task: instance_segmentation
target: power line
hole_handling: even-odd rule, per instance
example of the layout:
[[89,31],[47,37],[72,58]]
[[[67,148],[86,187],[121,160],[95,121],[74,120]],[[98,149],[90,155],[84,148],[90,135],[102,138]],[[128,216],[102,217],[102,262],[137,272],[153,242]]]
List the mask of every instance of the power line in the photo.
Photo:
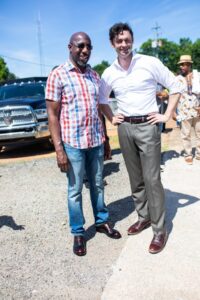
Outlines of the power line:
[[42,77],[43,73],[45,73],[44,60],[43,52],[42,43],[42,37],[41,26],[40,15],[40,11],[38,14],[37,26],[38,32],[37,30],[38,37],[39,53],[40,61],[40,65],[41,75]]
[[[30,64],[37,65],[41,65],[40,63],[38,63],[30,61],[20,59],[12,57],[6,55],[0,54],[0,57],[6,58],[17,61]],[[49,67],[53,67],[53,65],[42,64],[43,65],[44,66]]]

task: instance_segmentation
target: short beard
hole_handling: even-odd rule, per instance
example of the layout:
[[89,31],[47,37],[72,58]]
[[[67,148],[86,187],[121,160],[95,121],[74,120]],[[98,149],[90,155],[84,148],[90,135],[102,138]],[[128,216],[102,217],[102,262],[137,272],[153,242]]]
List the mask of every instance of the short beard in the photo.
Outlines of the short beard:
[[87,66],[87,62],[85,62],[85,63],[81,61],[77,61],[77,64],[81,67],[86,67]]

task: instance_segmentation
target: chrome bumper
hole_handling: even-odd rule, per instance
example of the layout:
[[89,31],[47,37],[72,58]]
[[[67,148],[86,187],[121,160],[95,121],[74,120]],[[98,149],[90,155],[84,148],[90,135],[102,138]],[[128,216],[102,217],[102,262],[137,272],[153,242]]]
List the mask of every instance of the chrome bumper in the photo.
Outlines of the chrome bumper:
[[3,144],[7,142],[7,141],[14,142],[14,140],[29,139],[31,138],[36,139],[41,139],[46,137],[50,137],[50,134],[47,122],[41,122],[43,123],[36,124],[26,127],[26,131],[24,128],[24,125],[21,129],[20,127],[14,128],[12,126],[11,130],[17,130],[19,131],[14,131],[3,133],[2,134],[0,130],[0,143]]

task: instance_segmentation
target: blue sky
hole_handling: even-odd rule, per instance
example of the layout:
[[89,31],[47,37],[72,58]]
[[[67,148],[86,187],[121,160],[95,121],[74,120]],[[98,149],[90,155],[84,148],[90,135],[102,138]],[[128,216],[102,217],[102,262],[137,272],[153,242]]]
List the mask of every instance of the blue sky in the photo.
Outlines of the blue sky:
[[[67,45],[70,35],[77,31],[86,31],[90,36],[94,47],[90,61],[92,66],[106,59],[110,64],[115,58],[115,53],[109,44],[108,35],[109,28],[115,23],[120,21],[129,23],[133,28],[135,39],[134,48],[139,49],[142,43],[151,38],[155,38],[155,31],[152,29],[156,23],[161,27],[159,31],[160,37],[165,38],[171,41],[178,42],[181,37],[189,37],[193,42],[200,37],[200,0],[142,0],[87,0],[83,1],[77,0],[47,0],[0,0],[0,54],[6,62],[10,71],[14,73],[19,77],[34,76],[41,75],[38,35],[38,29],[37,22],[39,14],[40,16],[42,61],[46,66],[41,68],[43,75],[47,75],[53,66],[63,63],[68,57]],[[26,63],[15,59],[32,62],[37,64]]]

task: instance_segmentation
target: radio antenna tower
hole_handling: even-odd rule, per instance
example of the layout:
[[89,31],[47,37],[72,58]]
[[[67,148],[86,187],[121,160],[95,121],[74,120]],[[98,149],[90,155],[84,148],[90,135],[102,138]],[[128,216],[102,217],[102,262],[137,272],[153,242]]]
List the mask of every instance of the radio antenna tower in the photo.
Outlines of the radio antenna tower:
[[161,28],[156,21],[155,26],[156,27],[152,27],[152,30],[154,30],[156,35],[156,40],[160,39],[159,38],[160,32],[159,34],[159,29],[161,29]]
[[162,43],[160,39],[159,41],[160,31],[158,31],[162,28],[158,25],[157,21],[155,24],[155,27],[151,27],[153,28],[151,29],[155,31],[155,34],[156,38],[154,42],[153,40],[152,47],[155,48],[155,54],[157,58],[158,56],[158,48],[162,46]]
[[37,30],[38,42],[39,50],[40,66],[40,71],[42,77],[45,73],[45,68],[44,59],[42,45],[42,38],[41,25],[40,16],[40,12],[38,13],[37,26]]

